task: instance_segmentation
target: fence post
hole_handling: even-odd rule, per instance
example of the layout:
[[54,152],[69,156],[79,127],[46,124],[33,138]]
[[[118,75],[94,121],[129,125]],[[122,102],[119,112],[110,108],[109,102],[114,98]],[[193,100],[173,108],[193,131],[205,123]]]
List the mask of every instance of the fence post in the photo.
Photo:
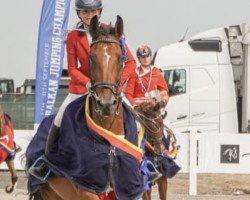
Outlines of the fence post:
[[196,128],[192,128],[190,129],[189,146],[189,195],[197,195],[197,130]]

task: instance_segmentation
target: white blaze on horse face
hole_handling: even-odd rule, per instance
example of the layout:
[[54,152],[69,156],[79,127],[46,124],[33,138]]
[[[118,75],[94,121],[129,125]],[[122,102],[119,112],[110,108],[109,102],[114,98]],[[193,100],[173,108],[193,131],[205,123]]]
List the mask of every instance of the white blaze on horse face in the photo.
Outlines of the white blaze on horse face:
[[106,59],[106,66],[108,67],[109,66],[109,62],[111,57],[108,52],[108,47],[107,44],[104,48],[104,56]]

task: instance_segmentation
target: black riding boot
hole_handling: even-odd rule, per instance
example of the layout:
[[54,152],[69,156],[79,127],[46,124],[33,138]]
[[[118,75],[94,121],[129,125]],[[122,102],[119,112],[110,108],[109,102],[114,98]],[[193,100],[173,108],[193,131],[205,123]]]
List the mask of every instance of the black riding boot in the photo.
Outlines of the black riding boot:
[[[59,135],[59,127],[56,126],[53,122],[50,128],[47,139],[45,149],[45,157],[51,149],[55,141],[58,139]],[[29,173],[34,176],[37,177],[41,178],[45,177],[49,169],[47,165],[43,162],[38,166],[35,166],[29,169]]]
[[155,182],[156,181],[163,176],[162,175],[160,172],[151,172],[149,176],[148,182],[151,183]]

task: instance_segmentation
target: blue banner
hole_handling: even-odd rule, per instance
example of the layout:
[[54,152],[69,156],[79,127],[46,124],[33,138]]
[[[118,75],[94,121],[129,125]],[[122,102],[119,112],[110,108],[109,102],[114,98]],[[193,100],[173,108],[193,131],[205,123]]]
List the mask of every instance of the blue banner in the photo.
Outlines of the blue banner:
[[54,111],[54,105],[56,98],[59,83],[60,83],[61,74],[63,66],[63,62],[65,47],[65,40],[66,38],[68,21],[70,4],[70,0],[44,0],[43,5],[40,21],[39,29],[38,44],[37,52],[36,73],[36,82],[35,105],[35,125],[40,124],[44,117],[51,115]]

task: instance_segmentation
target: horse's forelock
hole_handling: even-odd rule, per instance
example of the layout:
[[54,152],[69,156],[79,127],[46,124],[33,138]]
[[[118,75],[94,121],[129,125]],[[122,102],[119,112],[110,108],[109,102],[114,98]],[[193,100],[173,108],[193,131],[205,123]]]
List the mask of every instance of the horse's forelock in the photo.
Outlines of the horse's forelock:
[[149,114],[153,112],[154,112],[155,108],[154,104],[150,102],[143,102],[140,106],[141,111],[145,114]]
[[96,33],[95,34],[93,38],[93,40],[95,40],[101,37],[107,37],[111,35],[115,37],[116,37],[115,33],[115,29],[110,23],[110,25],[106,27],[100,26]]

